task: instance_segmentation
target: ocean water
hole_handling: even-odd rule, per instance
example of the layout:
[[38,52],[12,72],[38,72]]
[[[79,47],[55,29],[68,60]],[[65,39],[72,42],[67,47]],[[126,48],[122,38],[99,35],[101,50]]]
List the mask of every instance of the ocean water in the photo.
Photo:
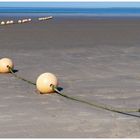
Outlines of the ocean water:
[[57,15],[64,15],[62,14],[69,15],[86,15],[103,16],[140,16],[140,8],[46,8],[48,7],[44,8],[36,8],[38,7],[30,8],[20,7],[20,8],[15,7],[9,8],[11,7],[4,7],[6,8],[0,7],[0,14],[13,13],[42,13],[54,15],[54,14]]

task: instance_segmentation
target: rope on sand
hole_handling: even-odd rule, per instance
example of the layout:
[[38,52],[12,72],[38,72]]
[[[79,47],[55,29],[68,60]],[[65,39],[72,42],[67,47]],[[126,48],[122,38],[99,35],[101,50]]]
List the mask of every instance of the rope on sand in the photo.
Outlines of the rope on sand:
[[[132,114],[128,114],[126,113],[140,112],[140,108],[132,108],[134,109],[126,108],[118,108],[114,107],[104,104],[99,103],[95,101],[91,103],[87,101],[83,100],[73,97],[71,97],[67,95],[61,93],[58,89],[58,87],[55,87],[55,86],[51,84],[50,87],[52,87],[55,92],[59,95],[67,99],[79,102],[92,106],[102,109],[110,111],[119,113],[127,115],[131,115]],[[37,84],[33,82],[19,76],[14,73],[13,69],[8,66],[7,66],[9,69],[12,75],[21,80],[33,85],[35,85]]]

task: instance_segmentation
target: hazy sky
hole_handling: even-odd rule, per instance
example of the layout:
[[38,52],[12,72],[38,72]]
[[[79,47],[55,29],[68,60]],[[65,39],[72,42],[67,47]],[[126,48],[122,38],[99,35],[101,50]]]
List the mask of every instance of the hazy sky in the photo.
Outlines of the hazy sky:
[[114,7],[140,7],[140,2],[0,2],[0,7],[77,7],[81,8],[79,7],[90,8],[99,8]]

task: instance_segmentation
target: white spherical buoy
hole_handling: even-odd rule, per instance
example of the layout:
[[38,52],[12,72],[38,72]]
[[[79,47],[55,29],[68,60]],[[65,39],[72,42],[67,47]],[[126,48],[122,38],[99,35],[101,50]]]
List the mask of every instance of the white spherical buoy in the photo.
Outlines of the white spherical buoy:
[[22,20],[18,20],[18,23],[21,24],[22,22]]
[[23,18],[22,23],[26,23],[28,20],[29,19],[24,19]]
[[8,22],[10,21],[6,21],[6,24],[10,23]]
[[6,24],[10,24],[10,21],[7,21]]
[[10,24],[11,24],[15,23],[14,22],[12,19],[10,22],[9,20]]
[[28,20],[29,21],[31,21],[30,17]]
[[43,19],[41,17],[37,19],[40,21]]
[[53,87],[52,89],[52,85],[56,86],[57,88],[58,82],[57,78],[54,74],[50,73],[44,73],[40,75],[37,79],[36,84],[37,88],[40,93],[45,94],[54,92]]
[[2,20],[0,24],[2,25],[5,25],[5,22],[3,21]]
[[26,21],[24,19],[20,22],[24,23]]
[[9,66],[12,70],[14,66],[12,60],[8,58],[3,58],[1,59],[0,60],[0,73],[9,73],[10,71],[8,67],[6,66]]

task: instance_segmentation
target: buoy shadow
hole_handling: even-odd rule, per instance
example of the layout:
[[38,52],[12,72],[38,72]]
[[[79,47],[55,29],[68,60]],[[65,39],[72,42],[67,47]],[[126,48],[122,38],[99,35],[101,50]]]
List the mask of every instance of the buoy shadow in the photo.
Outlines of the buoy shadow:
[[19,71],[20,70],[14,69],[13,70],[14,74],[15,73]]
[[57,87],[58,91],[61,91],[59,92],[63,91],[63,88],[62,87]]

